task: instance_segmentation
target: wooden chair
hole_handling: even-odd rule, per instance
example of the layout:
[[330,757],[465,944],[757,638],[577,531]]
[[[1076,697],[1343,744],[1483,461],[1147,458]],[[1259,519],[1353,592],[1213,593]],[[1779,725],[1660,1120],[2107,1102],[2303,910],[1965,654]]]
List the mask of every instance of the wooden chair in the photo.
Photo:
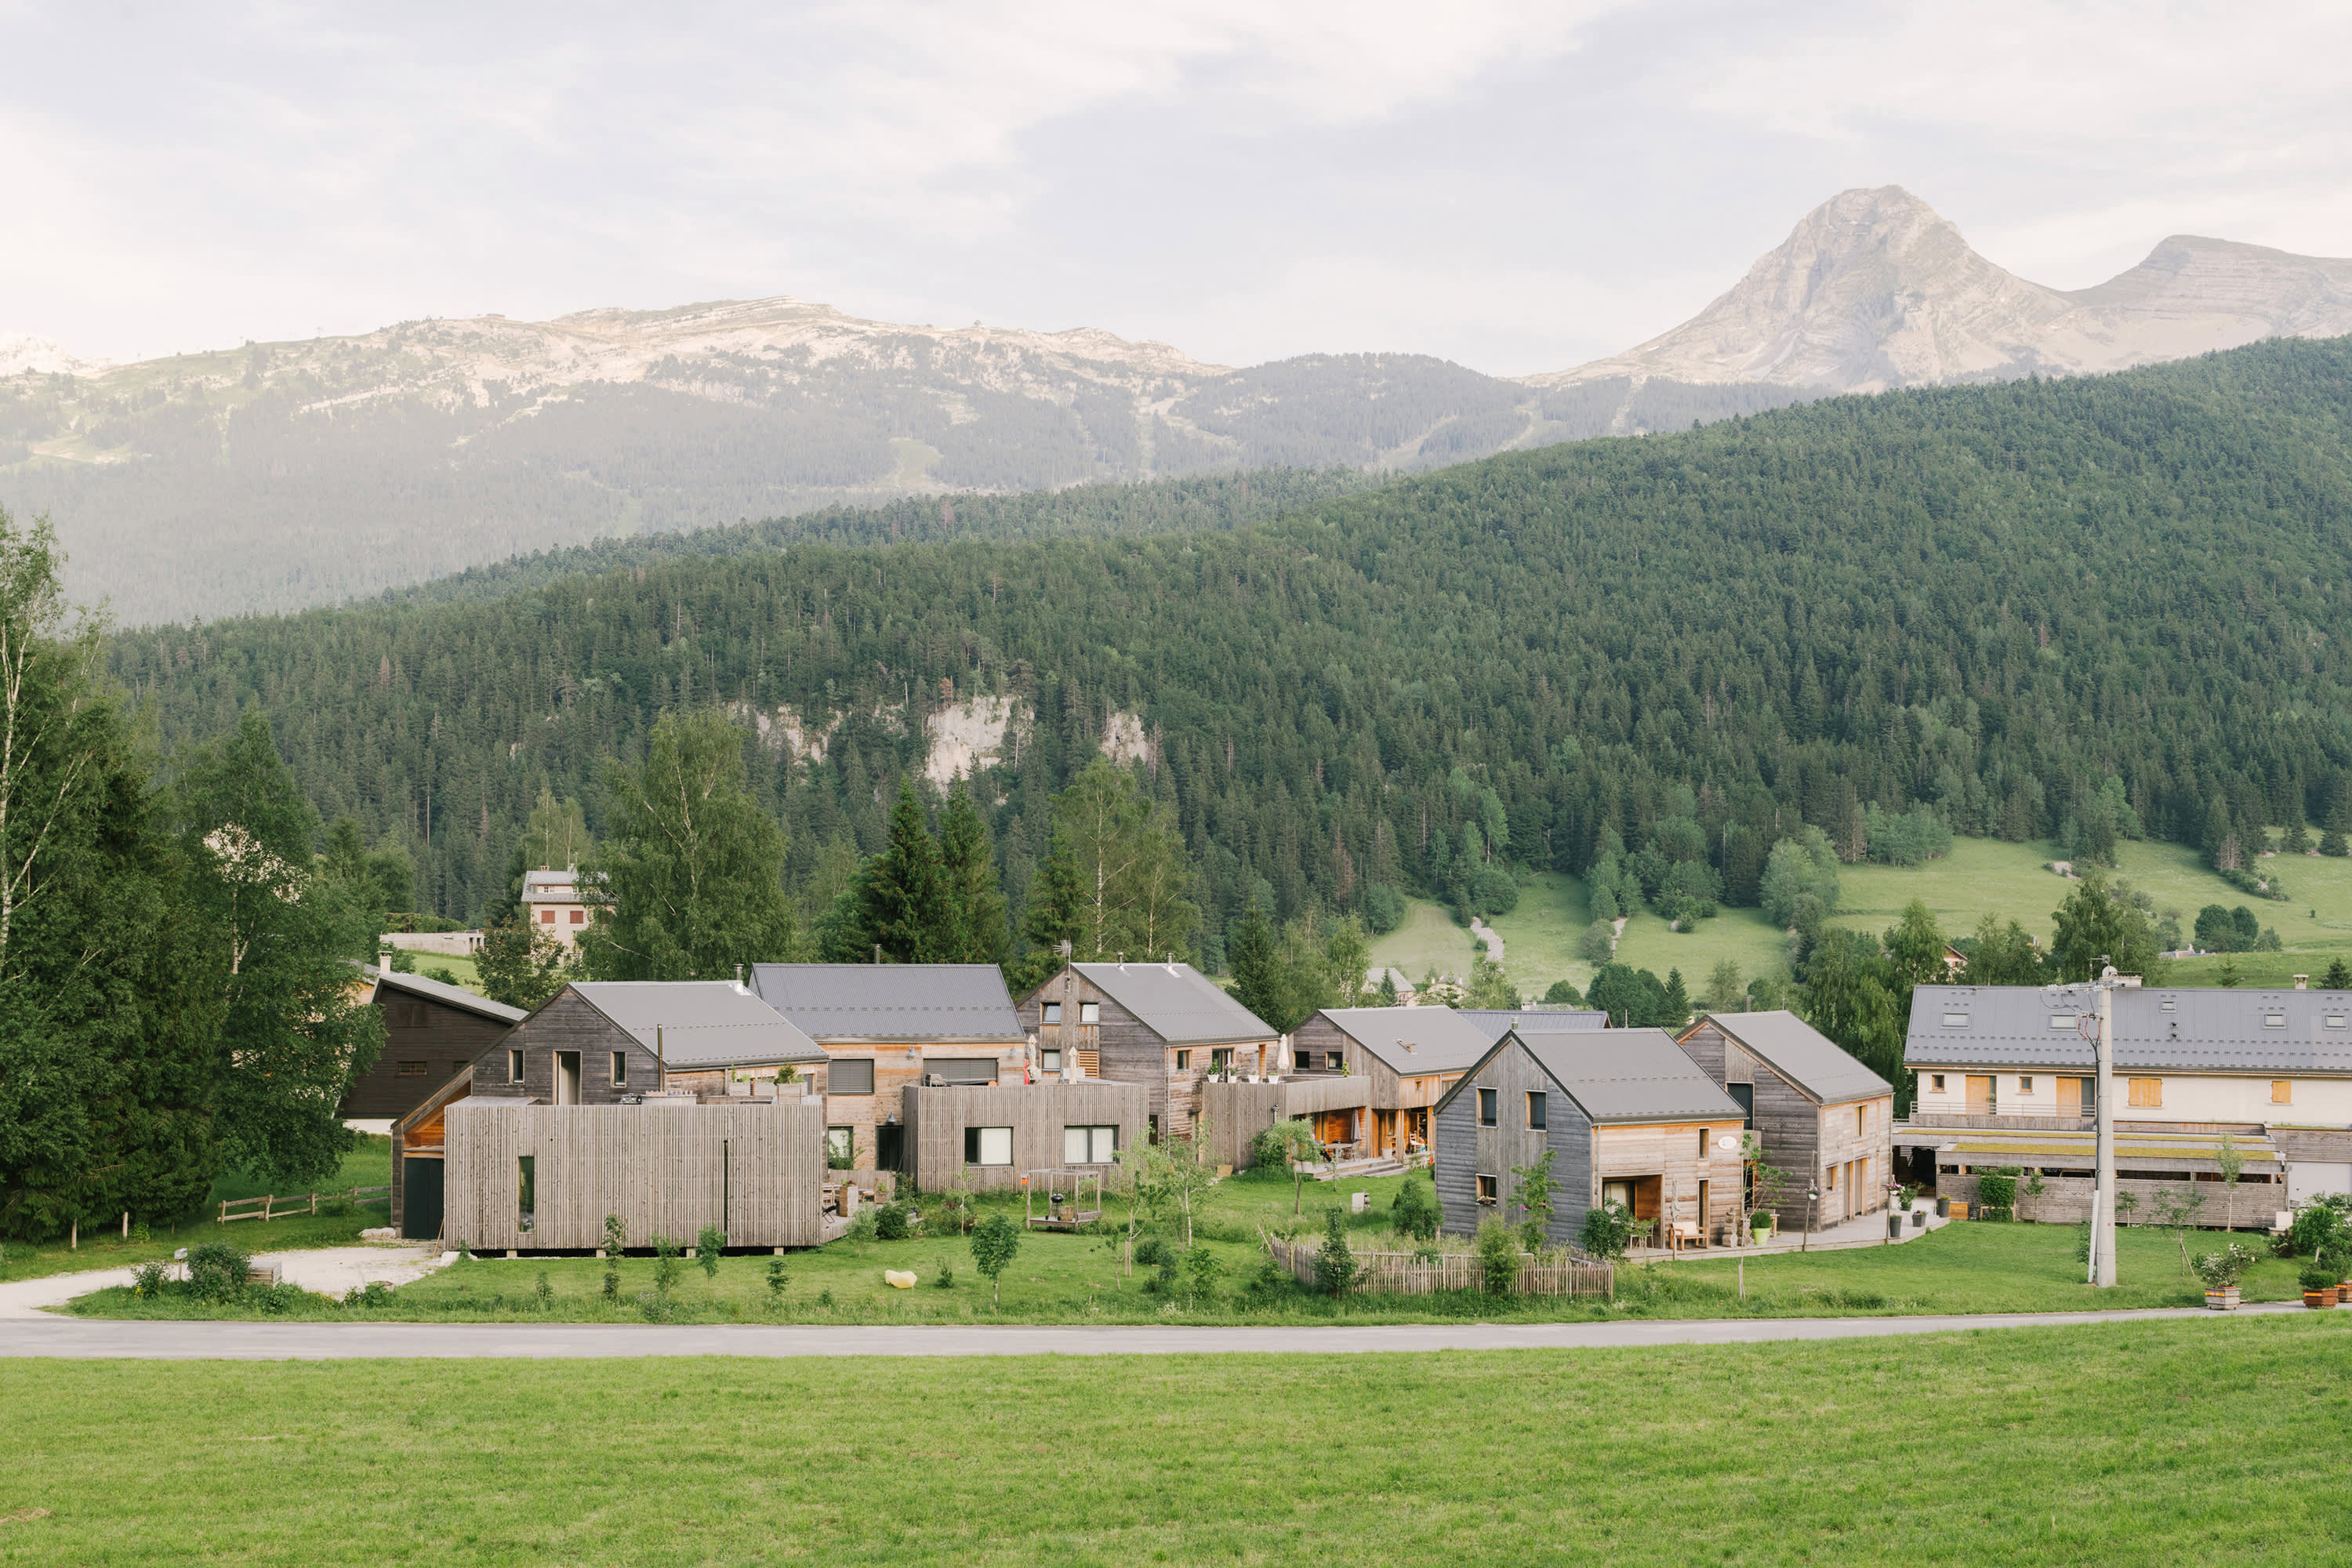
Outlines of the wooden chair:
[[1692,1247],[1706,1248],[1707,1244],[1696,1221],[1677,1220],[1671,1223],[1667,1236],[1669,1251],[1678,1251]]

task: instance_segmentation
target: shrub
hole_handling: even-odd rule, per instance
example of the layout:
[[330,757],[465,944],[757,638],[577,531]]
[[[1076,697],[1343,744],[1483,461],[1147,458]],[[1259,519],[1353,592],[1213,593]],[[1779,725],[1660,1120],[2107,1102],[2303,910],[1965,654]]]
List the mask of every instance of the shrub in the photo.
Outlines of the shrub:
[[933,1281],[935,1288],[950,1290],[953,1287],[953,1268],[942,1267],[936,1275]]
[[190,1294],[203,1301],[223,1303],[235,1300],[245,1289],[251,1264],[250,1255],[228,1241],[215,1241],[197,1245],[189,1250],[187,1268]]
[[1523,1260],[1517,1232],[1499,1219],[1491,1217],[1481,1226],[1475,1240],[1482,1289],[1489,1295],[1507,1295],[1515,1284]]
[[257,1294],[258,1304],[266,1314],[276,1316],[287,1315],[300,1306],[306,1299],[306,1293],[299,1287],[289,1282],[281,1282],[260,1290]]
[[152,1260],[136,1267],[133,1271],[133,1293],[142,1298],[153,1298],[161,1295],[167,1280],[168,1264],[162,1260]]
[[709,1280],[715,1280],[727,1240],[725,1233],[716,1226],[707,1224],[699,1229],[696,1243],[696,1261]]
[[1588,1209],[1580,1231],[1580,1247],[1593,1258],[1614,1262],[1622,1262],[1639,1226],[1625,1205],[1608,1203]]
[[910,1232],[910,1224],[907,1208],[895,1202],[882,1205],[875,1213],[875,1233],[877,1239],[892,1241],[907,1239]]
[[539,1307],[543,1312],[551,1305],[553,1294],[548,1272],[542,1269],[538,1272],[535,1289],[535,1294]]
[[1133,1258],[1136,1263],[1149,1267],[1161,1264],[1169,1258],[1169,1250],[1164,1241],[1155,1233],[1147,1232],[1136,1240],[1133,1251]]
[[387,1305],[393,1299],[393,1288],[381,1281],[369,1281],[353,1287],[343,1299],[343,1304],[348,1307],[373,1308]]
[[780,1255],[770,1257],[766,1266],[765,1281],[772,1308],[781,1301],[788,1282],[789,1272],[787,1259]]
[[625,1224],[618,1215],[607,1214],[604,1223],[604,1269],[603,1279],[603,1296],[608,1301],[617,1301],[620,1284],[619,1264],[626,1241]]
[[2209,1289],[2223,1289],[2238,1285],[2245,1272],[2257,1258],[2257,1255],[2252,1248],[2232,1241],[2219,1252],[2201,1255],[2192,1260],[2191,1268]]
[[2282,1256],[2313,1256],[2352,1242],[2352,1234],[2348,1234],[2344,1215],[2335,1202],[2324,1199],[2307,1203],[2297,1209],[2289,1229],[2274,1243]]
[[1184,1266],[1193,1295],[1215,1297],[1215,1282],[1224,1270],[1223,1263],[1207,1244],[1197,1244],[1184,1256]]
[[651,1240],[656,1255],[655,1280],[656,1293],[666,1303],[683,1270],[678,1244],[666,1236],[656,1235]]
[[1022,1228],[1003,1214],[995,1214],[975,1227],[970,1244],[975,1265],[992,1283],[992,1306],[1001,1300],[1000,1275],[1016,1256],[1022,1241]]
[[1391,1205],[1391,1226],[1399,1234],[1417,1240],[1427,1241],[1437,1236],[1442,1215],[1430,1184],[1417,1173],[1408,1175]]
[[2307,1291],[2333,1289],[2339,1284],[2340,1276],[2335,1268],[2314,1263],[2300,1271],[2298,1278],[2302,1289]]
[[1609,920],[1595,920],[1579,938],[1579,953],[1585,961],[1598,964],[1609,962],[1614,952],[1614,934],[1612,923]]
[[1314,1268],[1318,1288],[1325,1293],[1336,1297],[1343,1294],[1354,1285],[1359,1274],[1359,1266],[1345,1237],[1345,1216],[1339,1208],[1333,1206],[1327,1210],[1325,1241],[1316,1256]]
[[861,1211],[851,1222],[845,1237],[855,1243],[862,1244],[873,1241],[878,1237],[878,1209],[869,1207]]

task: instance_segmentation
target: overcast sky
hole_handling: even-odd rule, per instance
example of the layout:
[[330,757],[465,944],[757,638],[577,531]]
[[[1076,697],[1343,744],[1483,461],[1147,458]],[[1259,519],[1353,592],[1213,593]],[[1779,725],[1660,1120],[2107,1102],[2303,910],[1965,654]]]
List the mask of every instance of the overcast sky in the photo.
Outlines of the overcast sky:
[[2352,6],[2335,5],[1607,4],[1607,0],[1028,5],[310,6],[0,2],[0,327],[115,359],[493,311],[517,316],[789,293],[881,320],[1106,329],[1237,365],[1309,351],[1418,350],[1504,374],[1560,368],[1622,349],[1694,313],[1822,199],[1847,186],[1902,184],[1948,216],[1993,260],[2039,282],[2079,288],[2130,265],[2167,233],[2210,234],[2315,254],[2352,255]]

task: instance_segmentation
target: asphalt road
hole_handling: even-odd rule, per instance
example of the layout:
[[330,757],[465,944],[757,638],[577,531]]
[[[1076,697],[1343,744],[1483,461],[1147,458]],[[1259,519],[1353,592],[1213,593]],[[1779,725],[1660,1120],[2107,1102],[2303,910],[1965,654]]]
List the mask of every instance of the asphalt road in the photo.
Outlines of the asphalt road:
[[[2116,1311],[1725,1321],[1686,1320],[1565,1324],[1438,1324],[1289,1328],[1139,1327],[851,1326],[184,1322],[16,1320],[0,1323],[0,1357],[187,1360],[320,1360],[370,1358],[563,1359],[650,1356],[924,1356],[1420,1352],[1466,1350],[1584,1349],[1859,1339],[1939,1332],[2174,1320],[2226,1323],[2231,1316],[2195,1309]],[[2236,1317],[2306,1310],[2297,1303],[2243,1307]]]

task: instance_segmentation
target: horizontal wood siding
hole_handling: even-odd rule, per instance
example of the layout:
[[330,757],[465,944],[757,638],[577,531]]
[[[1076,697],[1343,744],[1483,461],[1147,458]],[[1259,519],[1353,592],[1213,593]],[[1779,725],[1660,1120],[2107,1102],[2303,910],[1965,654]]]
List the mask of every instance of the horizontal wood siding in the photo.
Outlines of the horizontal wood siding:
[[[1230,1048],[1238,1071],[1264,1071],[1272,1062],[1273,1040],[1238,1043],[1226,1047],[1173,1045],[1068,964],[1016,1005],[1024,1028],[1036,1033],[1041,1048],[1054,1047],[1096,1052],[1097,1068],[1103,1079],[1143,1085],[1148,1091],[1147,1117],[1157,1118],[1162,1138],[1187,1138],[1201,1110],[1201,1095],[1214,1048]],[[1045,1026],[1042,1006],[1049,1001],[1062,1004],[1062,1025]],[[1092,1026],[1076,1023],[1086,1003],[1099,1005],[1099,1022]],[[1188,1058],[1183,1068],[1176,1065],[1180,1051]]]
[[[1091,1080],[1071,1084],[1052,1080],[1027,1087],[916,1086],[904,1091],[905,1122],[912,1175],[919,1189],[935,1192],[951,1189],[961,1173],[979,1191],[1017,1188],[1021,1175],[1030,1170],[1069,1168],[1099,1171],[1108,1180],[1116,1175],[1112,1164],[1066,1166],[1063,1136],[1069,1126],[1117,1125],[1119,1148],[1133,1147],[1144,1135],[1147,1093],[1141,1085]],[[988,1125],[1012,1128],[1013,1161],[1008,1166],[967,1166],[964,1162],[966,1130]]]
[[[1556,1149],[1553,1170],[1556,1184],[1572,1164],[1573,1126],[1577,1114],[1571,1101],[1523,1048],[1514,1045],[1493,1056],[1437,1115],[1435,1164],[1444,1228],[1451,1233],[1473,1235],[1488,1214],[1515,1222],[1513,1167],[1535,1164],[1548,1147]],[[1481,1087],[1497,1090],[1496,1126],[1486,1129],[1477,1124],[1477,1098]],[[1528,1128],[1528,1092],[1547,1092],[1547,1129],[1538,1131]],[[1573,1207],[1575,1223],[1580,1226],[1583,1210],[1556,1185],[1557,1199],[1551,1230],[1558,1232],[1567,1225],[1564,1209]],[[1496,1202],[1490,1206],[1477,1203],[1477,1176],[1496,1177]]]
[[[445,1236],[488,1250],[564,1250],[599,1247],[607,1213],[623,1216],[631,1247],[646,1247],[657,1234],[690,1245],[703,1225],[720,1225],[735,1247],[815,1246],[821,1241],[820,1203],[824,1175],[824,1126],[819,1107],[803,1100],[748,1105],[540,1106],[475,1097],[450,1106],[446,1118]],[[535,1159],[534,1228],[520,1228],[520,1156]]]
[[1434,1112],[1433,1180],[1441,1212],[1441,1227],[1449,1234],[1475,1235],[1484,1212],[1475,1201],[1475,1164],[1476,1145],[1476,1113],[1475,1088],[1468,1087]]
[[[386,1038],[383,1052],[373,1066],[354,1082],[342,1102],[338,1114],[350,1119],[399,1118],[406,1115],[461,1070],[503,1039],[513,1026],[439,1000],[382,987],[373,1002],[383,1020]],[[404,1077],[400,1068],[421,1063],[425,1071]]]
[[1349,1077],[1289,1079],[1279,1083],[1212,1082],[1202,1085],[1202,1113],[1208,1120],[1214,1163],[1243,1170],[1252,1164],[1252,1147],[1257,1135],[1278,1120],[1310,1117],[1314,1112],[1365,1107],[1370,1103],[1371,1085],[1367,1079]]
[[[1774,1212],[1782,1229],[1802,1230],[1808,1215],[1807,1186],[1821,1178],[1822,1108],[1768,1067],[1758,1064],[1753,1069],[1753,1123],[1767,1163],[1781,1173],[1788,1195]],[[1816,1224],[1835,1223],[1821,1215]]]
[[[659,1075],[656,1055],[568,987],[478,1058],[473,1093],[477,1099],[530,1100],[551,1104],[555,1089],[555,1064],[558,1052],[577,1051],[581,1057],[580,1105],[616,1105],[624,1096],[641,1095],[657,1089]],[[521,1084],[509,1082],[506,1052],[517,1049],[523,1051],[525,1077]],[[611,1057],[616,1051],[626,1054],[627,1083],[617,1087],[612,1083]]]
[[[1608,1180],[1658,1177],[1661,1218],[1698,1222],[1702,1235],[1712,1241],[1719,1229],[1735,1226],[1742,1211],[1743,1165],[1738,1151],[1721,1152],[1715,1146],[1721,1134],[1737,1131],[1737,1121],[1727,1117],[1722,1121],[1602,1126],[1593,1135],[1592,1199],[1598,1201],[1602,1184]],[[1707,1183],[1706,1213],[1702,1216],[1697,1209],[1698,1184]],[[1704,1133],[1707,1153],[1699,1152]]]

